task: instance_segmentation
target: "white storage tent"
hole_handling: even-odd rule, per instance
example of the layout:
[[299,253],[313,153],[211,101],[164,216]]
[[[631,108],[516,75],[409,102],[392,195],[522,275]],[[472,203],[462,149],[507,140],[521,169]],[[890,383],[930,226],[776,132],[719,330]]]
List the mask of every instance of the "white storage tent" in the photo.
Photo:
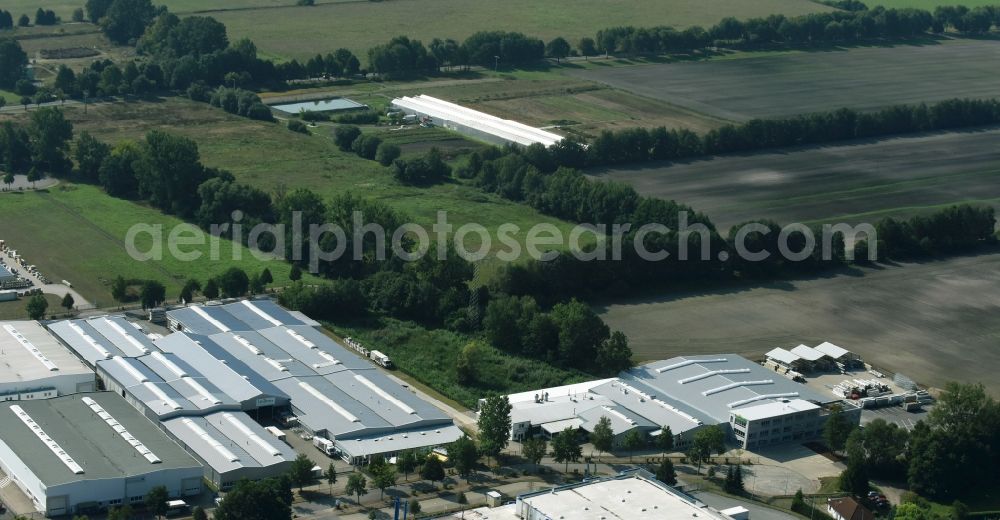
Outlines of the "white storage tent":
[[497,143],[510,143],[526,146],[539,143],[547,147],[560,141],[562,136],[514,121],[507,120],[426,95],[397,98],[392,101],[392,106],[401,110],[405,113],[428,117],[438,125],[485,140]]

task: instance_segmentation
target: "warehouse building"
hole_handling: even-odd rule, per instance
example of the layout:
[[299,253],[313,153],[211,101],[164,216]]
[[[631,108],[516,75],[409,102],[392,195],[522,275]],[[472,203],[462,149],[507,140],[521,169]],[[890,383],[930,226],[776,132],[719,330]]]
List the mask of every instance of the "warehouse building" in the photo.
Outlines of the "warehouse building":
[[164,420],[179,416],[200,416],[219,411],[240,411],[240,404],[223,392],[198,371],[175,356],[156,351],[136,358],[113,357],[109,360],[98,362],[98,373],[108,390],[119,394],[148,417],[154,420]]
[[562,140],[562,136],[514,121],[507,120],[426,95],[419,95],[414,97],[406,96],[394,99],[391,103],[392,107],[411,115],[429,119],[435,124],[486,142],[498,145],[514,144],[526,147],[537,143],[549,147]]
[[[288,397],[263,377],[236,360],[216,358],[208,349],[223,350],[207,338],[179,333],[153,340],[137,325],[118,315],[84,320],[63,321],[50,325],[50,329],[82,359],[93,366],[108,390],[120,396],[182,444],[184,448],[205,465],[204,476],[218,486],[228,486],[241,478],[263,478],[284,473],[296,456],[284,443],[269,434],[245,412],[261,419],[272,419],[275,408],[288,407]],[[228,446],[229,453],[237,453],[236,461],[219,456],[219,446]],[[196,436],[190,432],[199,427],[206,435]],[[254,444],[239,448],[250,439]],[[247,430],[255,436],[243,435]]]
[[261,426],[242,413],[218,412],[199,417],[176,417],[162,422],[170,436],[176,439],[198,460],[205,466],[205,477],[221,490],[225,492],[241,479],[257,480],[287,472],[297,455],[287,444],[278,441]]
[[363,463],[373,455],[390,456],[404,449],[427,449],[453,442],[463,435],[448,416],[384,374],[371,363],[343,347],[317,329],[318,324],[298,313],[288,311],[269,300],[244,300],[224,305],[190,307],[168,311],[168,320],[172,328],[208,338],[200,344],[210,354],[226,364],[244,366],[258,378],[265,380],[290,398],[291,410],[301,425],[312,434],[332,440],[339,456],[353,463]]
[[226,355],[226,351],[216,344],[209,337],[185,333],[183,334],[172,334],[156,341],[156,346],[164,352],[172,354],[189,365],[197,367],[199,371],[207,376],[216,387],[239,403],[242,410],[259,420],[276,418],[276,410],[287,410],[290,401],[288,396],[265,378],[234,357]]
[[[695,518],[714,520],[734,520],[734,518],[710,507],[656,480],[653,474],[643,470],[631,470],[612,477],[599,478],[519,495],[514,503],[490,508],[481,508],[462,513],[462,517],[496,520],[539,520],[562,519],[585,520],[624,519],[633,520],[688,520]],[[749,520],[744,508],[733,508],[743,512],[739,520]],[[460,518],[456,512],[455,516],[447,515],[439,518]]]
[[109,360],[115,357],[130,358],[142,356],[156,350],[151,339],[136,325],[120,316],[105,316],[96,318],[59,321],[48,325],[49,330],[91,368],[97,370],[98,362]]
[[643,381],[666,400],[685,410],[693,410],[717,424],[728,425],[731,435],[742,448],[749,449],[786,442],[798,442],[819,437],[830,412],[830,406],[839,402],[848,411],[850,420],[860,422],[860,409],[838,398],[821,394],[802,384],[783,377],[776,377],[772,371],[735,354],[725,354],[716,356],[678,357],[637,367],[622,376],[626,381]]
[[510,395],[512,424],[511,439],[518,441],[539,435],[550,438],[568,428],[578,429],[583,433],[591,434],[599,421],[605,417],[610,421],[614,437],[613,444],[618,448],[627,434],[634,429],[652,436],[659,436],[662,428],[668,426],[674,435],[676,448],[680,450],[687,446],[696,430],[712,422],[705,417],[698,417],[652,395],[655,391],[636,381],[626,382],[619,378],[601,380]]
[[94,372],[87,367],[44,328],[35,321],[9,321],[0,323],[0,401],[12,401],[51,398],[61,395],[95,391],[96,383]]
[[637,429],[652,436],[659,435],[661,426],[669,426],[675,436],[675,447],[681,451],[690,441],[695,431],[707,425],[723,425],[742,448],[749,449],[785,442],[798,442],[820,436],[832,404],[840,402],[852,421],[860,422],[860,409],[835,397],[824,395],[785,377],[776,377],[771,371],[734,353],[709,357],[679,357],[643,365],[622,373],[616,378],[508,396],[512,405],[512,439],[521,439],[538,435],[549,436],[569,427],[591,433],[600,417],[609,417],[618,443],[629,430]]
[[202,466],[155,425],[118,396],[108,391],[65,396],[44,400],[0,404],[0,469],[26,494],[39,512],[49,516],[58,516],[141,502],[152,487],[164,486],[171,497],[193,496],[202,492]]

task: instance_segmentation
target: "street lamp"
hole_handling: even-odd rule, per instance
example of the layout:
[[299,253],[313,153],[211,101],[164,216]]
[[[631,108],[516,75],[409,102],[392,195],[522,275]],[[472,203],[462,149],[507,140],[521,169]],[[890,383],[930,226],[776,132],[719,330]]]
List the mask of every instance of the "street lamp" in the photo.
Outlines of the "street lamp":
[[498,71],[498,67],[500,58],[500,56],[496,55],[494,56],[495,60],[495,71]]

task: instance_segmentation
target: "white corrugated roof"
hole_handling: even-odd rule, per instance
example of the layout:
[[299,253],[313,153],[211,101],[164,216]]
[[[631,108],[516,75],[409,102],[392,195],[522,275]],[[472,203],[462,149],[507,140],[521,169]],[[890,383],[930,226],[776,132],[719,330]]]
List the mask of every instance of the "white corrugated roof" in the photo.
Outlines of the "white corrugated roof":
[[406,96],[392,100],[392,105],[437,119],[454,122],[479,131],[525,146],[537,143],[550,146],[562,140],[561,136],[511,120],[507,120],[429,96],[423,94],[413,97]]
[[734,410],[733,413],[750,421],[785,415],[798,412],[812,410],[820,408],[819,406],[803,399],[791,399],[786,400],[771,402]]
[[800,357],[781,347],[770,350],[766,355],[767,358],[770,358],[782,363],[789,364],[799,361]]
[[829,342],[825,342],[815,347],[815,350],[820,352],[834,359],[837,359],[849,353],[849,351]]
[[790,352],[808,361],[816,361],[822,358],[824,354],[811,347],[804,345],[800,345],[792,348]]

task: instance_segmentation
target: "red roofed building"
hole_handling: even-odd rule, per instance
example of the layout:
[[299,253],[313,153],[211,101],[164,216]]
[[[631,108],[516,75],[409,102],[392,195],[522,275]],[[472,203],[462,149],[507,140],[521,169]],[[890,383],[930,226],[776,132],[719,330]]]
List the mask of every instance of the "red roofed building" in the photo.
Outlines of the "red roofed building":
[[845,497],[841,498],[836,498],[828,499],[828,513],[836,520],[874,520],[875,516],[873,512],[861,504],[852,497]]

